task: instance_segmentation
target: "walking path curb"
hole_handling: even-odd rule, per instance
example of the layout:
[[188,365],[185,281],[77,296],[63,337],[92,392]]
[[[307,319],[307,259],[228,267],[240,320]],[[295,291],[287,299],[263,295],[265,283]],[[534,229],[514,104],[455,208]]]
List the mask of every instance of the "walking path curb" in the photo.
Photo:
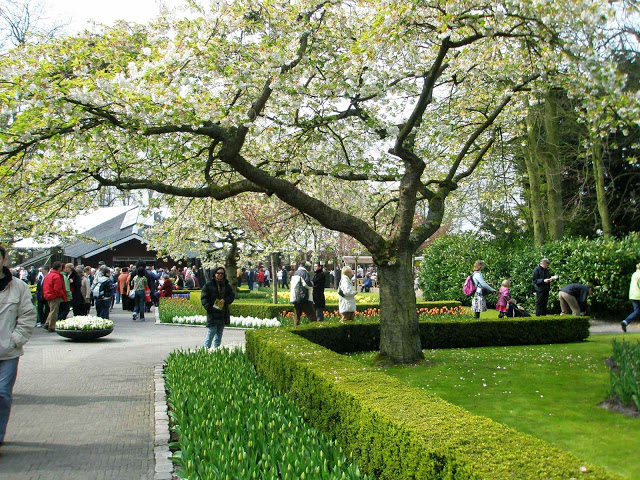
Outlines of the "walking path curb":
[[169,446],[170,435],[165,386],[163,372],[164,364],[154,366],[155,408],[155,413],[154,417],[155,423],[154,449],[155,465],[154,480],[172,480],[173,477],[174,467],[171,457],[171,452]]

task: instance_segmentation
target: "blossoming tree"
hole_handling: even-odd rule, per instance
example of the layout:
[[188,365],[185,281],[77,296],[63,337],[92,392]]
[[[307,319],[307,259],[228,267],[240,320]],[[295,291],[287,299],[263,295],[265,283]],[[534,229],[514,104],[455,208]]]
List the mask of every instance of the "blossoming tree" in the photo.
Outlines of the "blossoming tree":
[[[551,80],[566,65],[572,42],[580,42],[579,32],[595,29],[608,18],[605,1],[504,0],[499,2],[366,0],[230,1],[218,0],[204,6],[192,0],[190,14],[177,18],[166,16],[147,26],[121,24],[98,33],[88,32],[47,45],[16,49],[0,60],[0,125],[1,202],[19,201],[23,219],[32,219],[34,228],[45,229],[46,219],[90,205],[96,189],[112,186],[122,190],[150,189],[164,195],[221,200],[252,191],[274,195],[327,228],[352,236],[370,251],[379,270],[381,311],[381,354],[397,362],[411,362],[422,357],[411,266],[414,251],[441,226],[447,196],[474,171],[487,152],[499,145],[501,124],[528,91]],[[418,224],[414,221],[417,208],[427,213]]]

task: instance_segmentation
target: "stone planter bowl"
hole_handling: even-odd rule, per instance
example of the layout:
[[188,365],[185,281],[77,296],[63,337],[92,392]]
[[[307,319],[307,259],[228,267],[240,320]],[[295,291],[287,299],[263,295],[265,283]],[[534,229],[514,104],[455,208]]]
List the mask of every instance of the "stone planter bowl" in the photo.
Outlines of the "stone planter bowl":
[[75,340],[92,340],[106,336],[110,334],[113,330],[113,328],[108,329],[86,330],[64,330],[56,329],[56,333],[62,337],[69,338]]

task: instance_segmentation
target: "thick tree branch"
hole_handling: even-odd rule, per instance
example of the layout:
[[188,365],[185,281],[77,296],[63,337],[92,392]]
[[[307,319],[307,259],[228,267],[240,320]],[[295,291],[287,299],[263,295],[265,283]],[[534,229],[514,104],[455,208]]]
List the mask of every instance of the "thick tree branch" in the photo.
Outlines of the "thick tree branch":
[[147,189],[155,191],[159,193],[183,197],[206,198],[212,198],[219,200],[230,198],[242,193],[249,192],[267,193],[267,190],[247,180],[242,180],[223,186],[209,185],[201,187],[180,187],[160,181],[146,178],[124,177],[119,177],[115,179],[108,178],[103,176],[99,173],[91,173],[91,176],[102,186],[106,186],[115,187],[121,190],[127,191],[132,190]]

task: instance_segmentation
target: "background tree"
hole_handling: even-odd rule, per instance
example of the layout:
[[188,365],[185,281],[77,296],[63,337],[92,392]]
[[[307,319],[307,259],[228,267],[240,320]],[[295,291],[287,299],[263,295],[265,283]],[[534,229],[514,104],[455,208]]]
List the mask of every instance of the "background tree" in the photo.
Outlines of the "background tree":
[[[437,2],[300,2],[293,5],[244,1],[200,7],[193,1],[194,13],[182,19],[163,18],[146,27],[125,25],[15,52],[2,60],[0,100],[16,119],[0,133],[0,164],[6,168],[3,194],[14,199],[26,182],[36,187],[44,208],[36,214],[45,217],[92,203],[82,195],[94,188],[115,187],[124,190],[150,189],[166,195],[222,200],[247,192],[271,194],[327,228],[352,236],[371,253],[379,270],[381,306],[381,354],[399,362],[410,362],[422,357],[413,289],[412,254],[442,225],[447,198],[500,143],[499,128],[519,111],[523,94],[532,88],[547,91],[549,78],[571,59],[563,56],[582,40],[574,32],[600,28],[607,20],[606,2],[587,0],[544,4],[508,1],[499,3]],[[358,210],[350,201],[354,193],[367,196],[366,210]],[[427,212],[419,226],[414,224],[416,209]],[[22,208],[31,209],[36,201],[26,201]]]

